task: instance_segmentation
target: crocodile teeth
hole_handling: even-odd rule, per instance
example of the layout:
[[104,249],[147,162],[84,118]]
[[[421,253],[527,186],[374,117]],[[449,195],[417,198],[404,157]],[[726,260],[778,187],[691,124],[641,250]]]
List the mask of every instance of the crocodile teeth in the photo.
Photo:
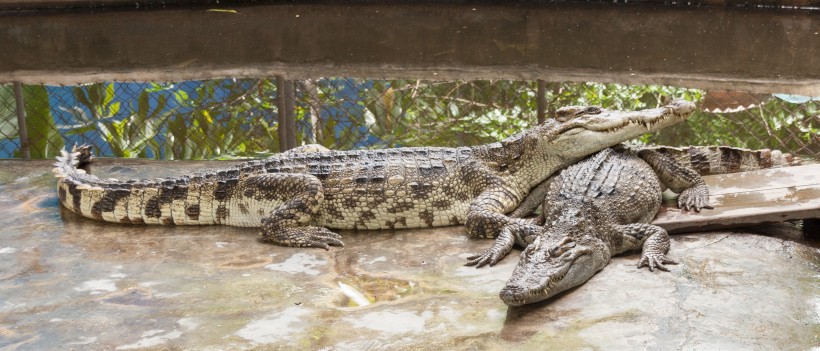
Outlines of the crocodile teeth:
[[81,190],[86,190],[91,189],[91,186],[86,184],[80,184],[76,186],[76,189]]

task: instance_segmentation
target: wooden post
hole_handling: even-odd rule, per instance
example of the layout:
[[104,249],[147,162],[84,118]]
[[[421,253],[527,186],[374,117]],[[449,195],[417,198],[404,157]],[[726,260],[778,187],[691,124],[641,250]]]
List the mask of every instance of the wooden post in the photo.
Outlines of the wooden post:
[[19,82],[14,82],[13,86],[16,103],[16,109],[18,128],[18,133],[20,140],[20,145],[22,157],[27,160],[31,159],[29,144],[29,138],[27,132],[25,104],[22,88],[22,84]]
[[292,81],[287,80],[282,76],[276,76],[277,94],[278,124],[277,130],[278,132],[280,153],[296,147],[296,134],[294,92],[294,86]]

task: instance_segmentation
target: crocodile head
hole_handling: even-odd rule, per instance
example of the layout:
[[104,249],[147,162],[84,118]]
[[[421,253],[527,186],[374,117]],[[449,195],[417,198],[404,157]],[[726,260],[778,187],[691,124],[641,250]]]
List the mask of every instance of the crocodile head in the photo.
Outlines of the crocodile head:
[[512,276],[500,292],[500,297],[507,305],[516,306],[542,301],[566,290],[582,284],[588,280],[608,263],[610,258],[610,252],[608,246],[602,241],[590,235],[571,236],[567,235],[555,235],[556,231],[552,231],[548,229],[544,234],[540,235],[522,251],[519,263],[514,270]]
[[558,120],[564,122],[548,125],[542,125],[525,138],[529,137],[536,145],[535,150],[543,150],[547,154],[541,155],[548,158],[559,157],[563,159],[577,159],[628,140],[636,138],[645,133],[650,133],[683,121],[696,109],[694,104],[684,100],[676,100],[665,106],[657,108],[635,111],[615,111],[607,110],[597,107],[581,107],[573,106],[562,108],[557,111]]

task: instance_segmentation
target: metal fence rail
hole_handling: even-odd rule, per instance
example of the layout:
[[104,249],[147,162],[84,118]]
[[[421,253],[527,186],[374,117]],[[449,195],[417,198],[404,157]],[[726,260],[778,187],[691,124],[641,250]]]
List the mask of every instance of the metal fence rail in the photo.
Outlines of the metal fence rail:
[[698,102],[701,108],[688,122],[642,138],[644,142],[668,145],[727,145],[752,148],[772,148],[815,159],[820,158],[820,98],[778,94],[765,95],[742,92],[709,91],[663,86],[630,86],[614,84],[500,80],[488,81],[371,80],[348,78],[329,78],[293,81],[280,78],[265,79],[231,79],[158,83],[110,82],[71,86],[0,84],[0,158],[52,158],[63,148],[78,144],[92,144],[101,156],[165,159],[205,159],[259,156],[289,149],[301,144],[318,143],[333,149],[372,148],[427,145],[440,146],[472,145],[501,139],[551,117],[559,106],[592,104],[615,109],[639,109],[661,105],[676,97]]

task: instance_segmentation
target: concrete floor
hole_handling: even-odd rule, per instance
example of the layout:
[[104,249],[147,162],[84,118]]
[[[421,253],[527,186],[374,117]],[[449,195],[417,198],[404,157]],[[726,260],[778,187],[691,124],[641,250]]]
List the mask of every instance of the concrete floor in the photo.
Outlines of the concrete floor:
[[[544,303],[510,309],[496,296],[518,260],[515,252],[495,267],[478,269],[463,266],[466,256],[489,246],[491,241],[468,239],[462,227],[403,231],[342,232],[347,247],[329,250],[286,248],[257,243],[254,228],[133,226],[99,223],[60,210],[48,162],[0,161],[0,341],[0,350],[74,349],[79,350],[172,349],[234,350],[257,349],[370,350],[432,349],[681,350],[820,350],[820,250],[793,238],[731,231],[675,235],[669,256],[682,262],[667,273],[635,269],[639,254],[619,256],[586,284]],[[213,167],[215,163],[177,163],[104,159],[94,173],[126,179],[132,176],[168,175],[168,167],[179,173],[196,168]]]

